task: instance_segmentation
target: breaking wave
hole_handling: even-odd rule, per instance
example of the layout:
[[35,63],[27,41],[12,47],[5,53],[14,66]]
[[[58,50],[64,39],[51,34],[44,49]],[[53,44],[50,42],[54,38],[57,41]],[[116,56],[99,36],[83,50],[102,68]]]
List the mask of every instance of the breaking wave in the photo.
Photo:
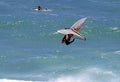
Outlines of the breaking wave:
[[[92,68],[88,69],[81,73],[76,75],[73,75],[63,76],[55,80],[54,82],[120,82],[120,80],[118,76],[119,75],[117,75],[111,71],[108,71],[97,68]],[[50,82],[52,82],[51,80]]]
[[4,79],[0,79],[0,82],[34,82],[32,81],[28,81],[20,80],[16,80]]
[[32,81],[18,80],[4,79],[0,79],[0,82],[120,82],[120,80],[119,75],[118,75],[112,71],[108,70],[104,70],[99,68],[88,68],[90,69],[86,69],[86,70],[81,72],[77,74],[69,75],[62,76],[55,79],[52,78],[48,81]]

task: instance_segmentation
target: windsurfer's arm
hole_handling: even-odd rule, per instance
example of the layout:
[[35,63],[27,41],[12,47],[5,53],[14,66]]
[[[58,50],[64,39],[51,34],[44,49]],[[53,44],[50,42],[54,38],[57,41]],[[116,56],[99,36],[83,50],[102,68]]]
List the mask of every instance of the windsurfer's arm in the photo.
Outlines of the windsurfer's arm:
[[61,43],[64,43],[65,42],[66,34],[62,39]]

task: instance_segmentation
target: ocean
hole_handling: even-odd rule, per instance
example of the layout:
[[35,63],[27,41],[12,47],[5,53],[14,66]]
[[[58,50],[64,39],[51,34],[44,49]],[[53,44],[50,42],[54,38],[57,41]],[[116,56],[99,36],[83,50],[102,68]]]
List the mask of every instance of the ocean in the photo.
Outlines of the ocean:
[[[120,0],[44,0],[4,0],[0,0],[0,82],[120,82]],[[63,28],[68,28],[72,26],[76,21],[87,16],[87,20],[83,26],[79,31],[82,34],[86,36],[87,40],[85,41],[79,39],[75,39],[75,41],[69,45],[65,45],[61,44],[61,40],[64,35],[62,34],[56,34],[56,31]],[[45,12],[37,11],[33,9],[39,5],[46,8],[50,11],[43,11]]]

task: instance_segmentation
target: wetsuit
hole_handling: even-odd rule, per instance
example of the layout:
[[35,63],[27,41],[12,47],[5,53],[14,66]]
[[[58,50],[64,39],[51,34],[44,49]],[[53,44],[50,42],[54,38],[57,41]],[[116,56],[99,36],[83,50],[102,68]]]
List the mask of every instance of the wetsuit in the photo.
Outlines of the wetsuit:
[[62,43],[66,43],[64,44],[68,45],[73,42],[74,42],[75,38],[71,41],[70,41],[72,36],[74,35],[72,34],[68,34],[64,36],[62,40]]

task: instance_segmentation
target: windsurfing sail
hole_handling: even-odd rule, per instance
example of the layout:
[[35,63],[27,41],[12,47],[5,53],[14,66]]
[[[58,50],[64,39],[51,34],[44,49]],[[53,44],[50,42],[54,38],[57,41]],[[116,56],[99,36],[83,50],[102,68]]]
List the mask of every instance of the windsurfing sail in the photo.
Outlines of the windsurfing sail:
[[62,29],[57,31],[58,33],[65,34],[65,35],[68,34],[72,34],[76,36],[77,36],[83,40],[86,40],[85,36],[79,33],[78,30],[80,30],[80,29],[83,25],[85,22],[87,18],[83,18],[79,20],[75,23],[69,28]]
[[77,36],[83,40],[86,40],[85,36],[74,30],[70,29],[60,29],[62,30],[58,30],[57,32],[62,34],[66,34],[64,35],[68,34],[72,34],[76,36]]
[[71,26],[71,29],[73,29],[77,31],[81,28],[87,19],[86,17],[84,18],[83,18],[79,20]]
[[70,29],[60,29],[62,30],[57,30],[58,33],[65,34],[75,34],[73,33],[75,32]]

